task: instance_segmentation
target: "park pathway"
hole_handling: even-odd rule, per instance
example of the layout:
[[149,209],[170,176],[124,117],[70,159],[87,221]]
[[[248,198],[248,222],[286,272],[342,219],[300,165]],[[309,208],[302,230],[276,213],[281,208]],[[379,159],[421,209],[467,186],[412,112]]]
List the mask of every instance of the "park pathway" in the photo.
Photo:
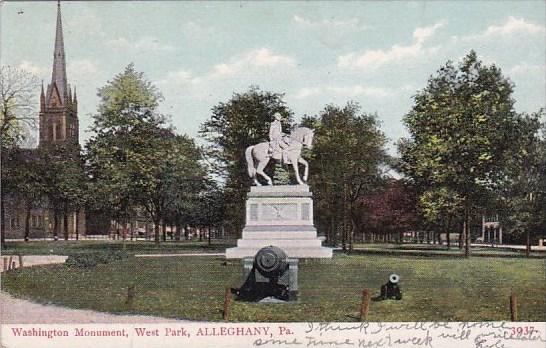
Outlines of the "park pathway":
[[[70,309],[62,306],[40,304],[27,300],[16,298],[4,292],[0,291],[0,324],[66,324],[115,323],[150,323],[181,322],[181,320],[169,319],[159,317],[136,315],[118,315],[98,312],[90,310]],[[66,260],[66,256],[50,255],[44,256],[24,256],[23,263],[24,267],[47,264],[62,263]],[[18,267],[18,258],[13,259]],[[3,263],[0,269],[3,270]]]

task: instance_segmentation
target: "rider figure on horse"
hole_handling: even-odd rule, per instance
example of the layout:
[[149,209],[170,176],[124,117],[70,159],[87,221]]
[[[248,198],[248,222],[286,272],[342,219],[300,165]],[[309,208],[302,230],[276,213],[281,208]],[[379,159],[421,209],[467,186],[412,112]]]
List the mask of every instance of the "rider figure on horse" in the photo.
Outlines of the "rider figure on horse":
[[288,160],[286,151],[284,151],[289,145],[288,138],[286,134],[282,132],[281,115],[278,111],[274,115],[275,120],[271,123],[270,127],[269,136],[270,140],[269,145],[269,151],[274,159],[281,160],[282,157],[282,162],[288,164],[289,160]]

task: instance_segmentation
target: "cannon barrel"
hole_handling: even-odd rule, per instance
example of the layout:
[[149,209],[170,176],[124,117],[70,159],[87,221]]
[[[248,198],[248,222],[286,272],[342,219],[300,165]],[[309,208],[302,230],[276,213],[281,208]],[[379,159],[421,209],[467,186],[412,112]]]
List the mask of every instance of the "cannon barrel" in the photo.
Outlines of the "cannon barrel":
[[283,275],[283,274],[288,268],[288,261],[286,253],[281,249],[277,247],[273,246],[269,246],[263,248],[259,250],[255,256],[254,265],[257,271],[262,275],[267,278],[277,278]]

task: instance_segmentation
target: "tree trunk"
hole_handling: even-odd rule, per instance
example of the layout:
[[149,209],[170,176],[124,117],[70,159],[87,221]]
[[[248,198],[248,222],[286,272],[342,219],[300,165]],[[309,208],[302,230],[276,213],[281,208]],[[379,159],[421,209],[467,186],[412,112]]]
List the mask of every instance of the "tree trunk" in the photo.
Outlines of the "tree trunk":
[[335,220],[333,216],[332,216],[330,220],[330,236],[329,241],[330,239],[331,246],[335,247],[337,243],[336,233],[335,226]]
[[163,221],[162,226],[162,239],[165,243],[167,239],[167,237],[166,229],[167,225],[166,222]]
[[53,227],[54,240],[56,241],[58,240],[59,228],[59,214],[58,212],[54,212],[54,229]]
[[75,228],[76,240],[79,240],[79,220],[80,210],[78,209],[75,214]]
[[176,241],[180,241],[181,237],[181,228],[182,228],[180,223],[178,221],[176,224],[176,230],[175,239]]
[[465,211],[464,222],[465,242],[465,257],[469,257],[470,255],[470,228],[469,219],[468,208],[466,208]]
[[69,236],[68,227],[68,215],[66,211],[63,214],[63,230],[64,240],[68,240]]
[[354,249],[354,239],[355,231],[357,227],[357,225],[354,218],[351,218],[351,228],[349,238],[350,236],[349,245],[349,252],[352,252]]
[[159,245],[160,241],[160,221],[159,219],[155,219],[154,222],[154,241],[156,245]]
[[208,228],[208,245],[211,246],[211,229],[209,225]]
[[30,228],[31,210],[31,205],[27,203],[26,207],[25,224],[24,241],[27,242],[29,241],[30,232]]
[[460,231],[459,233],[458,244],[458,248],[462,250],[463,246],[463,242],[464,228],[464,224],[463,227],[463,231]]
[[526,257],[529,257],[530,255],[531,246],[530,235],[530,231],[528,228],[525,230],[526,236],[526,246],[525,253]]
[[2,186],[0,183],[0,241],[1,247],[3,250],[6,246],[5,239],[5,200],[4,191]]
[[189,230],[187,225],[184,225],[184,232],[185,240],[189,240]]

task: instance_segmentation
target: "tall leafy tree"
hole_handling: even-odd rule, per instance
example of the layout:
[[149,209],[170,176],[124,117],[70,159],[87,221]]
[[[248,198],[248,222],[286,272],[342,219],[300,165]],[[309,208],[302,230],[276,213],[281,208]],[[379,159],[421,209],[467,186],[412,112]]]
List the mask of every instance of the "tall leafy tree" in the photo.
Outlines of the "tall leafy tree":
[[198,181],[203,180],[205,173],[201,161],[201,151],[190,137],[175,134],[166,124],[165,118],[155,110],[163,97],[153,85],[145,79],[142,73],[136,72],[133,65],[129,65],[124,72],[118,75],[98,92],[101,102],[98,113],[94,118],[93,129],[96,134],[87,144],[87,156],[88,170],[92,179],[93,191],[100,195],[95,201],[105,209],[111,209],[113,218],[121,222],[125,230],[129,220],[141,208],[146,212],[154,224],[155,243],[160,243],[160,226],[165,225],[173,206],[184,192],[180,191],[195,186],[199,187]]
[[25,150],[14,151],[15,157],[10,159],[11,163],[7,167],[13,170],[13,178],[16,188],[16,196],[24,201],[25,215],[25,224],[24,239],[28,242],[30,235],[30,221],[32,209],[46,206],[44,201],[47,191],[46,181],[44,180],[46,177],[47,165],[36,156],[36,152]]
[[353,236],[358,227],[359,213],[357,201],[382,185],[386,162],[388,157],[385,151],[386,138],[380,129],[377,117],[373,115],[362,113],[358,104],[350,102],[344,106],[329,105],[317,116],[304,118],[303,124],[315,129],[315,137],[310,164],[310,181],[313,185],[316,195],[316,205],[319,212],[319,223],[328,231],[327,236],[330,243],[335,244],[337,240],[337,229],[341,227],[340,235],[343,248],[352,247]]
[[418,204],[416,195],[412,187],[402,180],[388,179],[385,185],[379,188],[373,192],[362,197],[358,200],[360,215],[361,232],[366,236],[368,240],[374,241],[378,236],[388,240],[395,239],[402,242],[403,232],[414,231],[420,220],[417,209]]
[[97,114],[93,116],[93,123],[91,128],[95,134],[86,145],[86,153],[87,167],[91,180],[91,192],[95,193],[91,208],[97,210],[108,211],[111,218],[121,222],[124,227],[135,212],[139,192],[136,185],[142,184],[135,180],[135,176],[141,175],[140,171],[146,164],[148,148],[150,139],[154,134],[159,137],[158,128],[165,126],[165,119],[155,111],[162,99],[160,92],[144,77],[143,73],[135,71],[134,64],[130,64],[103,87],[98,90],[100,101]]
[[207,151],[217,174],[225,178],[225,187],[224,191],[226,204],[226,222],[232,230],[239,232],[242,228],[244,223],[244,199],[251,182],[248,178],[244,152],[247,147],[268,140],[269,125],[273,120],[273,116],[277,111],[282,115],[283,131],[288,132],[292,118],[292,113],[286,105],[281,94],[263,91],[256,87],[251,87],[247,92],[234,94],[231,99],[226,102],[222,102],[212,108],[212,116],[201,125],[200,133],[210,144]]
[[9,66],[2,66],[0,69],[0,155],[2,159],[0,190],[0,237],[2,246],[5,246],[5,204],[8,196],[16,193],[16,178],[13,176],[17,174],[15,162],[19,156],[17,149],[25,140],[29,140],[31,135],[31,131],[36,127],[37,115],[35,111],[36,100],[36,96],[38,89],[38,80],[33,74],[17,68]]
[[54,212],[54,237],[58,238],[62,224],[64,240],[68,240],[68,215],[73,212],[77,212],[85,206],[88,190],[87,186],[88,178],[84,169],[84,165],[79,144],[69,143],[58,144],[38,149],[38,165],[42,168],[41,173],[41,178],[36,184],[42,183],[44,188],[44,194],[47,199],[48,206]]
[[513,84],[503,76],[501,70],[495,65],[485,66],[478,58],[476,52],[472,51],[456,67],[450,62],[439,69],[436,75],[430,77],[426,87],[414,96],[414,104],[411,111],[403,118],[411,137],[400,146],[402,170],[424,192],[428,190],[436,190],[443,187],[455,193],[461,200],[465,238],[465,255],[469,256],[470,234],[469,230],[471,218],[480,212],[480,198],[504,184],[510,170],[506,165],[514,155],[514,146],[519,142],[517,129],[519,116],[514,109]]
[[535,114],[522,116],[519,120],[518,127],[519,145],[516,152],[509,163],[505,164],[511,168],[511,174],[509,182],[502,188],[501,197],[504,208],[507,225],[512,231],[512,239],[523,239],[517,235],[523,236],[526,247],[526,253],[529,257],[531,243],[534,238],[546,235],[546,141],[542,133],[545,129],[545,124],[540,122],[544,115],[543,110]]

